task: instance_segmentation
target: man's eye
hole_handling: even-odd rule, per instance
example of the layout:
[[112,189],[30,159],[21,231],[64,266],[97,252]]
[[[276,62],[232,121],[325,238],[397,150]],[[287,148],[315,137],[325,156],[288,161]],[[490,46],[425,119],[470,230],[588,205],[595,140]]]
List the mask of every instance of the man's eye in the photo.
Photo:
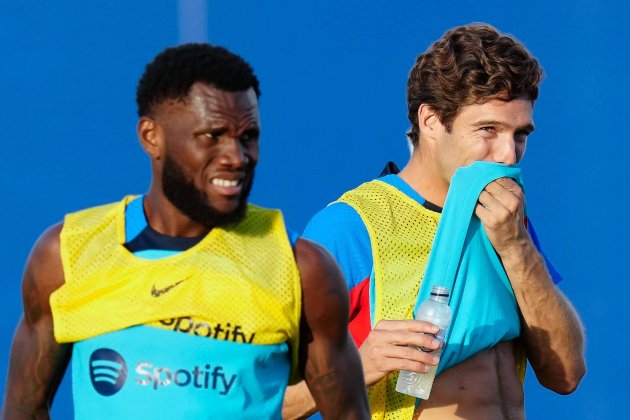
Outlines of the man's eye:
[[240,140],[245,143],[253,142],[254,141],[258,140],[259,134],[256,130],[251,132],[247,132],[240,136]]
[[207,139],[212,140],[217,140],[220,138],[221,134],[221,132],[207,132],[203,134]]
[[493,133],[495,132],[495,128],[491,126],[483,126],[485,127],[480,127],[480,130],[491,133]]

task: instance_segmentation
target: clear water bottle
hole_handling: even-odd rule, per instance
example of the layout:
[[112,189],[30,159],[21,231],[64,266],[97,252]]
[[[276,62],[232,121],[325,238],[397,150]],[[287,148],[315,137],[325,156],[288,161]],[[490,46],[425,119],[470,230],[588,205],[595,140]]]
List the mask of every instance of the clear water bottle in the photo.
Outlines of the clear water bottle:
[[[437,325],[440,329],[435,338],[440,341],[442,345],[438,349],[434,350],[418,347],[418,351],[430,352],[432,355],[439,356],[444,345],[445,332],[449,326],[451,319],[451,311],[448,305],[448,301],[450,294],[450,289],[433,285],[430,298],[422,303],[418,308],[415,319],[425,321]],[[428,400],[438,366],[431,366],[430,370],[426,373],[420,373],[406,370],[400,371],[398,381],[396,387],[396,391],[423,399]]]

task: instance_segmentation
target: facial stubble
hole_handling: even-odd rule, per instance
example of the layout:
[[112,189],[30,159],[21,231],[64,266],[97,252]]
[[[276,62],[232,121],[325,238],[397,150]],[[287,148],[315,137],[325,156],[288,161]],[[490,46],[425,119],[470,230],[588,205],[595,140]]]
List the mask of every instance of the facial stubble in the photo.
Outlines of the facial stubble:
[[237,206],[233,212],[227,213],[220,212],[213,207],[206,192],[197,188],[192,180],[187,178],[181,166],[171,156],[166,156],[161,179],[163,191],[167,199],[177,208],[191,219],[211,229],[215,227],[238,223],[245,217],[247,210],[247,199],[253,184],[254,168],[250,166],[246,168],[241,192]]

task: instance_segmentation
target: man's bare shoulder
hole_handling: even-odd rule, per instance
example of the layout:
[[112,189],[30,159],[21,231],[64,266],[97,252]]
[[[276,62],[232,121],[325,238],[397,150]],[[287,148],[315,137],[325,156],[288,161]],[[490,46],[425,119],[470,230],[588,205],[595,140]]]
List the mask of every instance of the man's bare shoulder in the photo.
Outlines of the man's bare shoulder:
[[49,227],[42,233],[33,246],[31,257],[36,256],[42,258],[60,256],[60,237],[63,226],[63,222],[59,222]]
[[60,222],[46,229],[38,239],[34,245],[28,258],[24,274],[22,287],[25,309],[35,306],[42,307],[48,307],[48,299],[53,292],[63,285],[64,281],[63,269],[61,257],[61,246],[60,235],[64,224]]
[[[343,279],[343,275],[333,257],[324,247],[313,241],[304,238],[300,238],[296,241],[294,249],[296,261],[302,278],[303,287],[309,287],[311,281],[318,282],[326,282],[332,285],[340,285],[345,291],[345,286],[343,282],[338,282]],[[318,286],[314,283],[313,286]]]
[[315,264],[319,262],[323,262],[326,258],[332,258],[324,247],[313,241],[300,236],[295,242],[294,251],[298,264]]
[[337,318],[346,320],[349,309],[348,296],[343,275],[333,257],[324,247],[306,239],[301,238],[296,241],[294,250],[297,264],[300,274],[302,290],[304,315],[309,325],[316,320],[331,324],[322,326],[327,328],[331,327],[333,320],[335,326],[343,325],[346,329],[346,322],[336,322]]

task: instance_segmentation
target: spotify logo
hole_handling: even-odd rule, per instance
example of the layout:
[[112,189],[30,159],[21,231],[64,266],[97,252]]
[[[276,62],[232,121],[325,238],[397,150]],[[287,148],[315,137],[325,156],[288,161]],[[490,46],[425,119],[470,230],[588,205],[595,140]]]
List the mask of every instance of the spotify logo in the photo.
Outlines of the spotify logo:
[[98,393],[104,396],[110,396],[118,392],[123,386],[127,378],[127,366],[125,361],[120,354],[113,350],[105,348],[101,348],[94,351],[91,356],[89,364],[91,381],[94,388]]

